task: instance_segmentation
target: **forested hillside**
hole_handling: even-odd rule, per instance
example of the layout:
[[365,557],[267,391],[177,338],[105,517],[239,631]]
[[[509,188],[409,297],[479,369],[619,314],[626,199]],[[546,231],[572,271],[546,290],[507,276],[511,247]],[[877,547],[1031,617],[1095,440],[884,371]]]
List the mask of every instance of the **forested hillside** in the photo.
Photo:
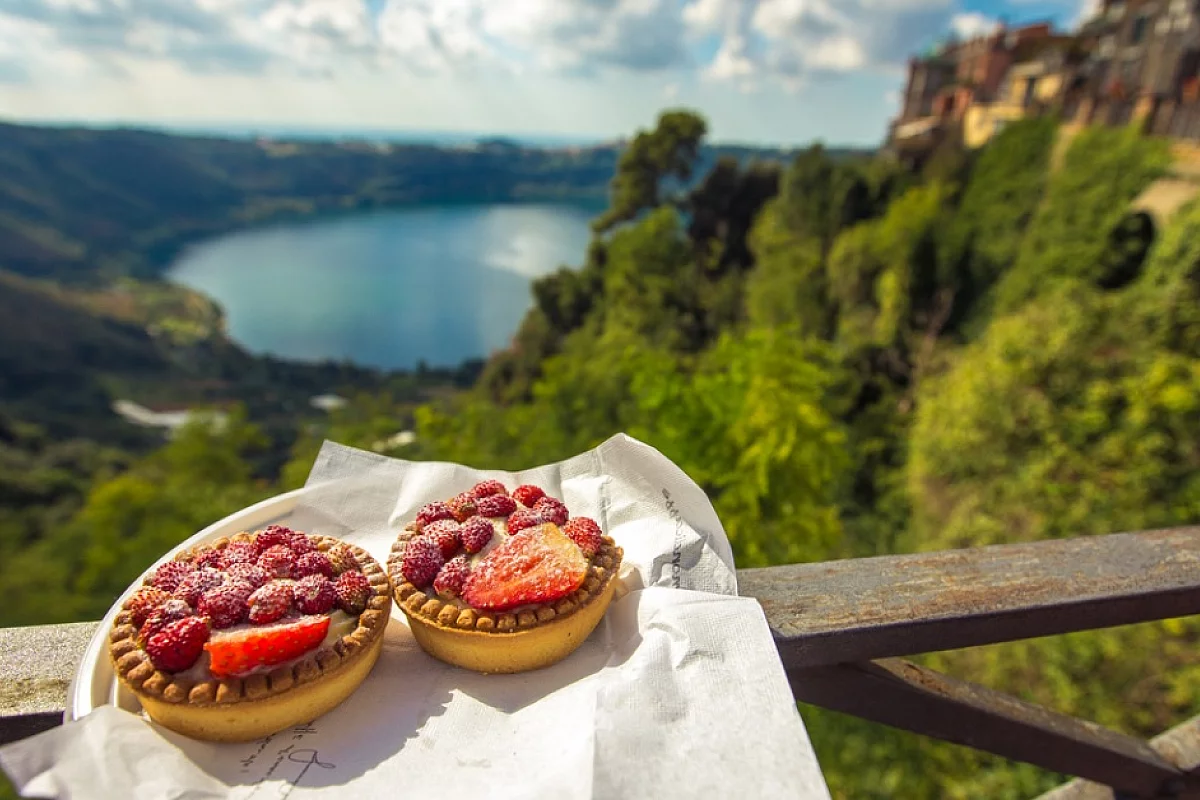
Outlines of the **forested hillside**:
[[[530,310],[510,349],[489,361],[473,389],[434,403],[367,392],[324,425],[306,424],[283,471],[253,468],[264,441],[262,428],[236,415],[224,429],[194,428],[148,457],[128,458],[99,447],[88,453],[110,477],[75,489],[78,502],[21,539],[0,538],[1,625],[98,616],[122,587],[159,553],[210,521],[268,493],[300,485],[322,437],[415,459],[436,458],[495,468],[519,468],[564,458],[623,430],[658,447],[706,489],[725,525],[741,567],[1091,534],[1197,521],[1200,508],[1200,204],[1185,208],[1161,231],[1126,207],[1169,163],[1167,144],[1125,130],[1087,129],[1067,141],[1052,119],[1016,122],[977,155],[947,149],[916,172],[882,158],[836,158],[814,146],[784,166],[728,159],[697,169],[706,123],[694,114],[675,110],[632,140],[615,165],[610,200],[583,263],[537,282]],[[1145,737],[1199,712],[1198,622],[1176,621],[928,656],[926,664]],[[1063,777],[811,708],[802,709],[835,798],[1027,798]],[[390,449],[381,441],[411,419],[417,443]],[[0,441],[21,452],[22,434],[0,427]],[[104,330],[118,346],[139,346],[120,329]]]
[[[147,278],[160,274],[180,246],[205,236],[266,221],[372,208],[436,202],[491,202],[602,197],[620,151],[617,145],[547,150],[494,141],[474,148],[411,144],[387,145],[356,141],[258,141],[179,135],[132,129],[105,130],[38,127],[0,123],[0,268],[35,277],[98,285],[125,276]],[[758,154],[784,159],[787,152],[728,146],[704,149],[698,156],[704,165],[725,154],[742,160]]]

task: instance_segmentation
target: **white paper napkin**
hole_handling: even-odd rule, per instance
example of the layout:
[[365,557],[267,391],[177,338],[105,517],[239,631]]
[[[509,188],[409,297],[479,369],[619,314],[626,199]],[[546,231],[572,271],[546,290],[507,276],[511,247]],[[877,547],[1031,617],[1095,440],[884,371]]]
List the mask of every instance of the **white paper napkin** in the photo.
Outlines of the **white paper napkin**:
[[442,664],[419,650],[399,610],[394,610],[380,661],[363,685],[341,707],[310,723],[246,745],[216,745],[185,739],[122,710],[106,706],[79,721],[0,749],[0,764],[24,794],[56,798],[280,798],[425,796],[443,798],[683,798],[731,796],[825,798],[829,795],[759,605],[736,595],[736,575],[729,541],[705,494],[682,471],[654,449],[627,436],[618,436],[568,461],[518,473],[479,471],[452,464],[404,462],[326,442],[309,477],[308,490],[289,521],[295,528],[353,540],[383,562],[400,527],[426,502],[451,496],[490,476],[510,487],[530,482],[565,500],[573,515],[591,516],[625,549],[624,588],[595,632],[572,656],[546,669],[515,675],[480,675]]

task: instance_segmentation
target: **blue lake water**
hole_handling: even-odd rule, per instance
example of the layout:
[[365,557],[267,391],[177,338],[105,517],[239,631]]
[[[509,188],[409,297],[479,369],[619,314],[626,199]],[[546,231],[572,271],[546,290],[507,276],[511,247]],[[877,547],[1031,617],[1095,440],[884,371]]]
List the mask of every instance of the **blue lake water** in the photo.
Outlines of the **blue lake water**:
[[388,368],[412,368],[420,359],[431,365],[450,365],[506,347],[532,301],[530,282],[563,266],[580,266],[586,253],[590,219],[602,210],[598,205],[552,203],[425,206],[320,219],[241,231],[198,244],[182,253],[167,277],[215,298],[225,309],[230,335],[250,351],[303,360],[348,359],[364,365]]

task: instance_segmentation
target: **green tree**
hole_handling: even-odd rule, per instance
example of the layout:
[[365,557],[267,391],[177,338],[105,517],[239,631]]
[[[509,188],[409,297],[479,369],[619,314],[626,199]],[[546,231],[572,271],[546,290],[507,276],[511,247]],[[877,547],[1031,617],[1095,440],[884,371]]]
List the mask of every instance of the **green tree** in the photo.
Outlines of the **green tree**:
[[631,221],[644,211],[656,208],[662,203],[663,184],[670,177],[684,182],[690,178],[701,142],[707,131],[707,122],[695,113],[681,110],[672,110],[661,113],[654,131],[640,131],[621,155],[611,184],[609,209],[592,223],[595,231],[602,233],[621,223]]
[[875,346],[893,350],[899,358],[908,350],[911,332],[918,326],[927,323],[937,298],[937,259],[934,238],[946,198],[945,186],[935,183],[909,190],[890,205],[885,217],[860,224],[843,232],[835,242],[826,266],[830,295],[837,312],[839,344],[851,352]]
[[750,324],[757,327],[794,327],[809,335],[828,336],[832,316],[827,296],[825,269],[819,240],[796,233],[785,224],[779,200],[770,201],[758,217],[750,237],[750,243],[756,257],[756,265],[746,279],[746,315]]
[[51,542],[69,548],[67,562],[72,565],[70,584],[93,615],[102,615],[117,594],[159,556],[209,524],[270,494],[270,487],[252,474],[248,465],[253,453],[266,443],[259,429],[245,421],[244,412],[234,411],[222,425],[196,421],[183,428],[168,445],[134,465],[129,471],[93,487],[85,504],[72,524]]
[[814,341],[801,341],[785,332],[757,331],[741,336],[724,335],[711,350],[700,356],[689,376],[666,370],[651,362],[636,376],[631,390],[638,399],[638,423],[629,430],[662,450],[710,492],[742,566],[816,560],[838,552],[841,532],[835,501],[846,471],[845,434],[829,407],[835,367],[826,347]]

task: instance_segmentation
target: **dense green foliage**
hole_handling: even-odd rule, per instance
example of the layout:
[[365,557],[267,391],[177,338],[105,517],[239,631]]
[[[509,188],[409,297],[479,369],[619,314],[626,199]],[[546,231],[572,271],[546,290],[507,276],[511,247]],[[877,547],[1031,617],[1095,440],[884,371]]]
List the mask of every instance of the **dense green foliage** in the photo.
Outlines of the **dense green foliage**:
[[1050,179],[1045,199],[1035,214],[1012,267],[998,288],[998,308],[1003,311],[1015,310],[1052,283],[1075,278],[1102,284],[1110,277],[1106,268],[1110,237],[1128,212],[1128,203],[1167,168],[1169,157],[1166,142],[1141,137],[1134,128],[1116,130],[1097,128],[1082,131],[1070,145],[1061,169]]
[[[624,430],[674,459],[712,498],[742,567],[1079,535],[1194,522],[1200,515],[1200,203],[1177,214],[1154,241],[1147,219],[1126,213],[1130,202],[1166,165],[1166,145],[1128,131],[1087,130],[1066,144],[1052,119],[1016,122],[977,155],[946,146],[915,175],[884,159],[847,159],[813,146],[785,167],[727,157],[702,166],[704,120],[672,110],[613,162],[612,201],[580,266],[541,279],[512,348],[488,361],[473,389],[431,400],[429,383],[343,380],[355,401],[327,417],[310,415],[287,430],[264,409],[287,403],[247,396],[222,427],[194,425],[157,451],[144,453],[120,439],[62,443],[38,427],[0,414],[0,492],[20,516],[0,517],[0,585],[13,600],[0,611],[0,624],[96,616],[147,562],[198,527],[268,493],[300,484],[322,437],[415,459],[434,458],[512,470],[567,457]],[[926,656],[926,664],[1144,737],[1197,712],[1200,671],[1193,654],[1200,628],[1193,620],[1167,622]],[[1062,776],[807,707],[805,720],[836,798],[1025,798],[1053,786]],[[100,389],[137,384],[136,369],[178,371],[210,362],[189,359],[205,314],[179,315],[166,340],[113,313],[108,294],[46,299],[109,316],[100,321],[68,314],[63,324],[127,357]],[[232,385],[268,386],[268,368],[246,366]],[[39,602],[49,591],[73,598],[51,613]],[[412,426],[416,442],[398,445],[391,435]],[[267,455],[290,446],[290,462]],[[1065,144],[1061,166],[1050,155]]]
[[1015,261],[1026,230],[1038,206],[1047,177],[1049,160],[1055,139],[1056,123],[1051,117],[1029,121],[1002,131],[980,155],[973,169],[960,206],[940,242],[943,272],[958,277],[956,289],[962,301],[970,302],[982,299]]
[[[566,456],[623,430],[660,448],[703,486],[716,504],[742,566],[1086,534],[1193,521],[1200,516],[1195,439],[1200,422],[1196,250],[1200,211],[1181,214],[1154,247],[1114,248],[1119,238],[1128,203],[1164,166],[1165,146],[1125,131],[1087,130],[1069,145],[1059,171],[1049,166],[1058,131],[1052,119],[1015,123],[978,156],[942,152],[919,176],[898,174],[878,162],[834,161],[814,147],[779,176],[778,193],[757,211],[737,269],[712,271],[715,225],[683,229],[670,202],[623,217],[623,224],[598,236],[583,272],[547,280],[529,320],[553,320],[540,331],[553,346],[501,356],[526,365],[449,404],[418,411],[419,455],[515,468]],[[1199,629],[1190,622],[1170,622],[925,657],[934,666],[1142,736],[1193,714],[1200,675],[1189,655]],[[921,798],[1029,797],[1055,784],[1061,776],[808,708],[809,728],[836,797]],[[568,316],[541,300],[570,297]]]

